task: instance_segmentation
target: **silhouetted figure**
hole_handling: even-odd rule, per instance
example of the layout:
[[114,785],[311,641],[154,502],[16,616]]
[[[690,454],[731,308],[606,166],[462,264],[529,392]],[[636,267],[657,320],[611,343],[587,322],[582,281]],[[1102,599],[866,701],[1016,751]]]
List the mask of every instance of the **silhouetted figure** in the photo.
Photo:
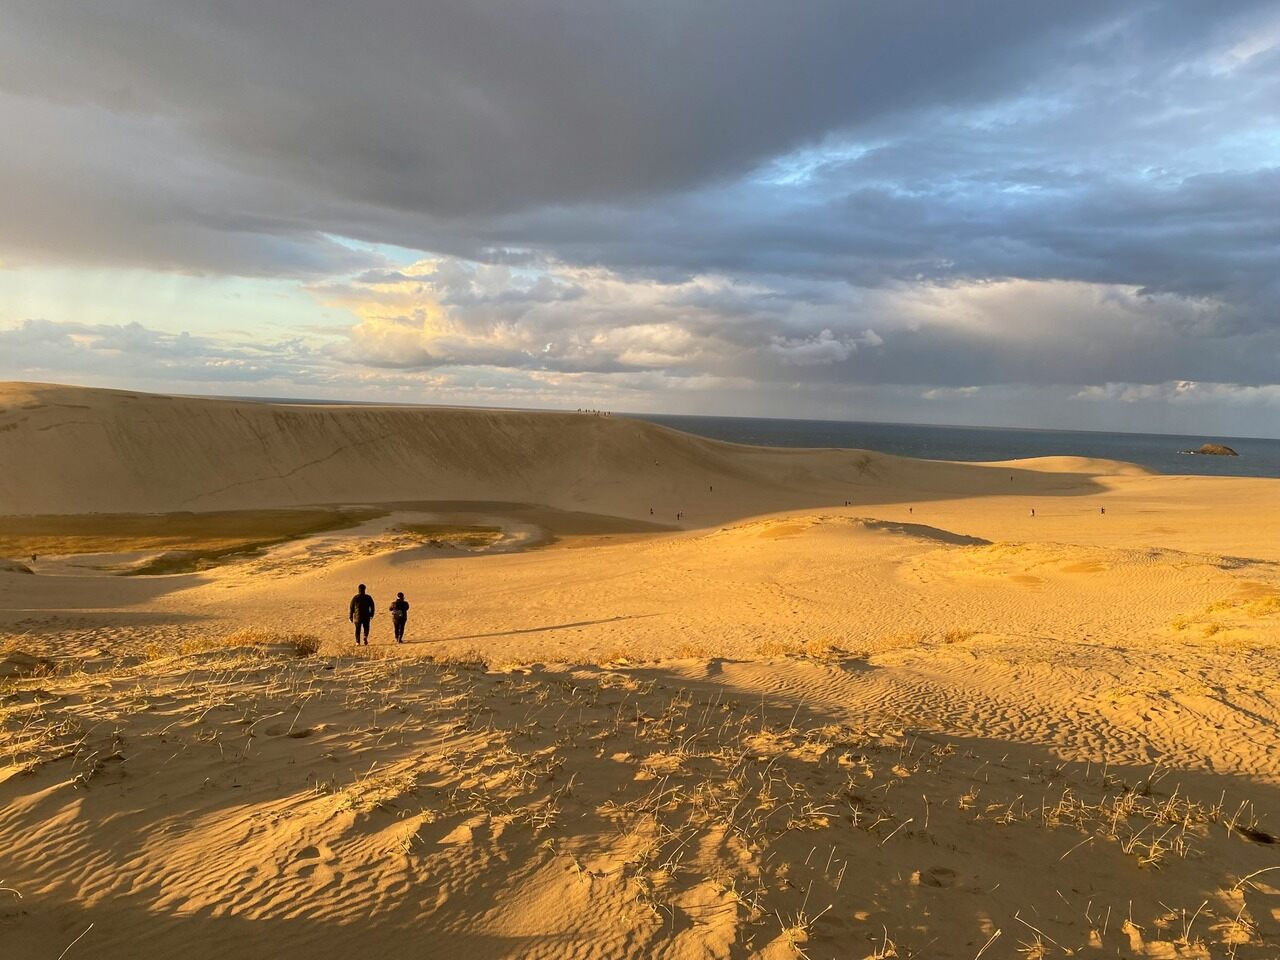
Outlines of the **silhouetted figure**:
[[1100,514],[1102,515],[1106,515],[1106,511],[1105,507],[1101,507],[1100,510]]
[[[351,600],[349,610],[349,618],[355,625],[355,638],[357,645],[368,645],[368,639],[370,623],[375,613],[375,604],[373,599],[366,591],[365,584],[359,584],[357,593]],[[363,630],[363,642],[361,636]]]
[[713,485],[709,485],[709,492],[713,492]]
[[650,507],[649,509],[649,513],[651,516],[654,515],[654,508]]
[[909,505],[908,510],[909,514],[913,514],[913,507],[910,507]]
[[409,609],[409,603],[405,600],[403,592],[397,594],[397,599],[390,604],[395,639],[396,643],[403,643],[403,637]]
[[1030,508],[1030,516],[1034,518],[1036,514],[1034,508]]

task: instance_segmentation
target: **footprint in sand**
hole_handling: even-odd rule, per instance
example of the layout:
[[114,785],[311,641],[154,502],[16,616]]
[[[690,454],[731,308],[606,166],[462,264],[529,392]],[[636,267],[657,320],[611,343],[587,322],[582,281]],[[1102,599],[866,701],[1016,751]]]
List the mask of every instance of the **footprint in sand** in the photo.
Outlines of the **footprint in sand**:
[[274,737],[286,736],[293,739],[305,739],[322,732],[327,728],[323,724],[311,727],[277,724],[265,728],[264,732],[267,736]]
[[918,885],[940,888],[952,887],[955,883],[957,876],[956,871],[944,867],[937,866],[918,872],[912,878]]
[[292,863],[287,871],[300,878],[311,879],[322,885],[341,881],[343,874],[332,867],[339,862],[339,858],[324,844],[305,846],[294,855]]

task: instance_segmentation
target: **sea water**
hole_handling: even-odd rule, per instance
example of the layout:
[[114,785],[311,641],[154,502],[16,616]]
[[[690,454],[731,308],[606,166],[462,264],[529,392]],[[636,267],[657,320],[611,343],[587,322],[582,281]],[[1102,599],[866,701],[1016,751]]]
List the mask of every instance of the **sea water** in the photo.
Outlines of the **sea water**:
[[[1101,458],[1131,462],[1160,473],[1223,476],[1280,477],[1280,440],[1269,439],[1000,428],[937,426],[932,425],[638,414],[630,416],[712,439],[760,446],[856,448],[921,459],[968,461],[993,461],[1054,456]],[[1239,456],[1188,455],[1180,451],[1196,449],[1206,442],[1222,443],[1236,450]]]

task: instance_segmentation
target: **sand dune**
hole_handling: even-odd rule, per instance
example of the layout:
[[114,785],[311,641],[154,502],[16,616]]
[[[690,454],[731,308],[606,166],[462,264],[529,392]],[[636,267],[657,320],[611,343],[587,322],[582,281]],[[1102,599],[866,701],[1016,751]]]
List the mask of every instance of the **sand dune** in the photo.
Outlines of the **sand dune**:
[[[817,451],[744,447],[705,439],[622,417],[456,408],[297,405],[186,398],[35,384],[0,385],[0,455],[25,467],[0,476],[0,508],[8,514],[197,511],[385,501],[510,501],[646,519],[652,506],[664,522],[680,511],[702,523],[798,506],[827,505],[853,495],[865,502],[936,490],[955,496],[990,494],[1008,482],[1007,469],[967,464],[926,464],[864,451]],[[1095,489],[1087,475],[1105,471],[1106,464],[1062,458],[1021,471],[1025,492]]]
[[[1128,464],[1061,458],[998,464],[928,463],[860,451],[762,449],[717,443],[623,418],[439,408],[327,407],[204,400],[20,384],[0,387],[0,455],[25,467],[0,478],[0,631],[0,942],[3,957],[146,956],[344,957],[363,950],[468,958],[1145,956],[1273,958],[1280,940],[1280,697],[1280,481],[1156,476]],[[403,590],[414,604],[406,645],[392,645],[386,617],[374,618],[373,647],[353,649],[345,604],[359,581],[383,604]]]

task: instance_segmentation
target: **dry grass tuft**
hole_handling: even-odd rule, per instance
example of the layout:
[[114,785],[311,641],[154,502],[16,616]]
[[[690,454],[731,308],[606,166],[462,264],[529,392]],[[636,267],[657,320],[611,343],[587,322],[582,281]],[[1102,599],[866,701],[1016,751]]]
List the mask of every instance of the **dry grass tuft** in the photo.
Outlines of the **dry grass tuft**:
[[1248,642],[1248,634],[1262,628],[1270,629],[1270,624],[1260,623],[1280,614],[1280,594],[1268,594],[1258,597],[1227,599],[1212,603],[1199,612],[1179,615],[1170,621],[1169,625],[1174,631],[1187,632],[1194,628],[1205,638],[1217,637],[1221,634],[1227,635],[1214,642],[1228,641],[1238,638],[1243,642]]
[[[478,649],[472,648],[449,653],[430,655],[425,658],[428,662],[456,668],[486,672],[490,669],[489,655]],[[377,648],[364,648],[368,650]]]
[[782,657],[826,664],[835,663],[851,659],[861,659],[869,655],[864,651],[852,651],[827,638],[814,638],[807,640],[769,640],[760,644],[755,651],[757,656],[768,658]]
[[184,656],[219,651],[228,651],[246,648],[288,648],[299,657],[315,656],[321,649],[321,640],[313,634],[299,633],[284,633],[254,629],[242,629],[231,633],[222,635],[202,634],[188,637],[181,641],[176,650],[154,643],[149,644],[145,650],[146,659],[153,660],[174,656]]
[[965,642],[978,636],[978,631],[962,628],[951,628],[941,632],[923,631],[905,631],[884,635],[877,640],[874,646],[875,652],[922,649],[942,644],[951,645]]

